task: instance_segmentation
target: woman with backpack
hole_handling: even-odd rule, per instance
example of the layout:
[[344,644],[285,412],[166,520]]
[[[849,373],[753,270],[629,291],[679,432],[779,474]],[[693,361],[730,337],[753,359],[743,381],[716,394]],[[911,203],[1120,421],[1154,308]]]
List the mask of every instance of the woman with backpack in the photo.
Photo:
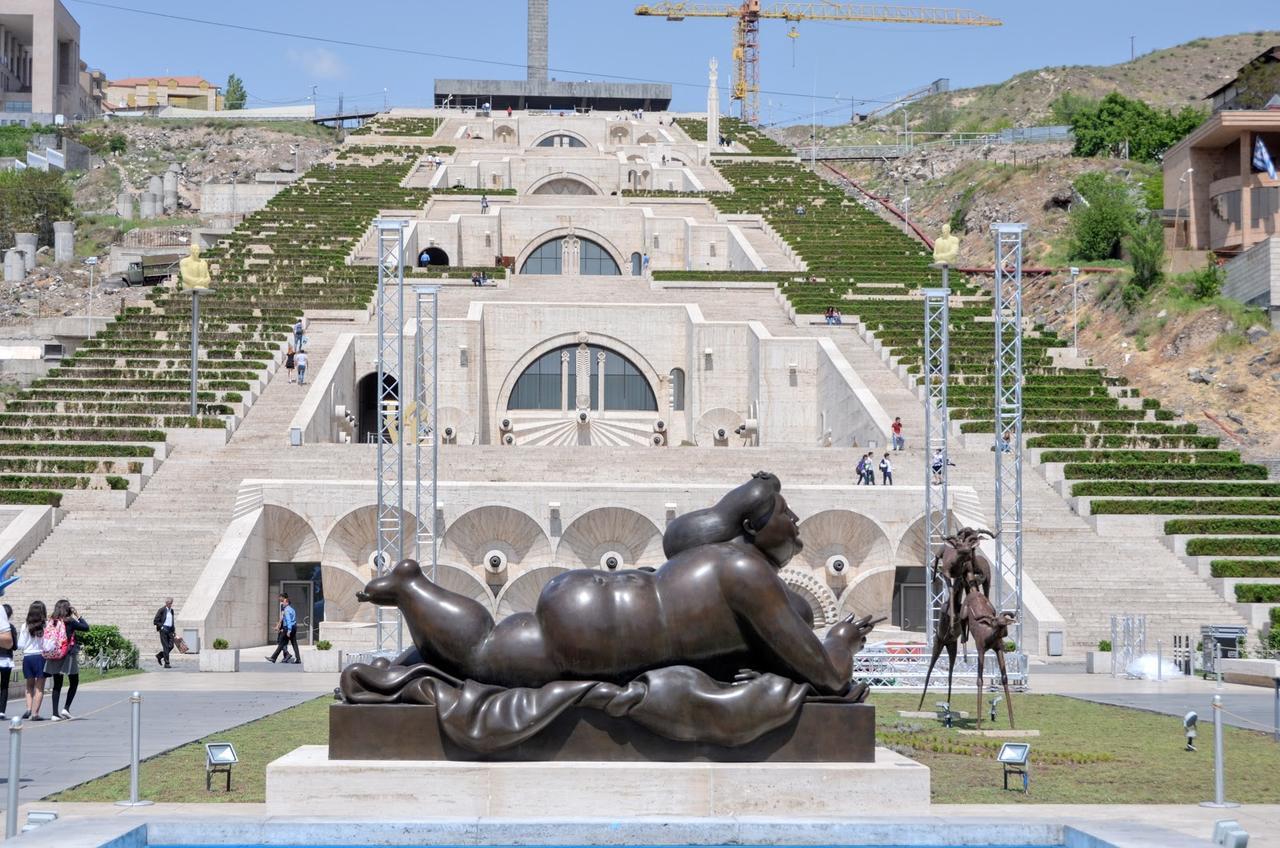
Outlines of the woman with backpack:
[[11,621],[13,612],[11,606],[6,603],[3,607],[5,614],[5,619],[10,637],[10,647],[6,648],[0,647],[0,721],[7,720],[7,709],[10,681],[13,668],[13,659],[14,647],[17,643],[17,632]]
[[39,714],[43,698],[44,668],[44,659],[41,653],[47,615],[46,605],[38,600],[31,603],[24,626],[19,630],[17,646],[23,653],[23,672],[25,687],[25,700],[27,709],[22,718],[37,721],[44,720]]
[[[44,652],[45,663],[44,676],[53,678],[52,702],[52,721],[58,721],[72,718],[69,710],[78,688],[79,674],[78,656],[80,648],[76,640],[76,632],[88,632],[89,626],[66,599],[60,599],[55,604],[46,629],[46,642],[53,642],[53,650]],[[60,699],[64,674],[69,681],[65,706],[60,710]]]

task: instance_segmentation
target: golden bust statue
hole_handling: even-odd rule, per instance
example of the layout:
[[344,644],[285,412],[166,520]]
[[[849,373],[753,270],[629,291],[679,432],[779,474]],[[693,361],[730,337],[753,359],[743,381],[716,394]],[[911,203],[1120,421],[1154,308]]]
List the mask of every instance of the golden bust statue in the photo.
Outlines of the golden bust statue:
[[189,256],[180,261],[179,266],[181,281],[185,289],[206,289],[210,287],[211,281],[211,275],[208,261],[200,259],[200,249],[198,245],[192,243]]
[[943,223],[942,233],[934,243],[933,259],[936,264],[945,265],[952,265],[959,253],[960,239],[952,234],[949,223]]

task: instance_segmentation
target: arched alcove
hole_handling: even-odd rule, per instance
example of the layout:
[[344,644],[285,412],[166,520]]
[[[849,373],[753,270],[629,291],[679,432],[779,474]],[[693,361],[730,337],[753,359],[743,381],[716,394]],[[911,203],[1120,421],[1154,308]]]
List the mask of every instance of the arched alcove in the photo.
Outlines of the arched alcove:
[[546,566],[534,569],[523,574],[503,587],[495,602],[496,616],[499,620],[517,612],[533,612],[543,587],[555,577],[570,570],[559,566]]
[[619,556],[618,568],[632,568],[661,565],[665,560],[662,550],[662,534],[650,519],[633,510],[620,507],[602,507],[590,510],[575,518],[564,530],[556,550],[556,562],[563,566],[601,568],[601,560],[606,554],[615,553]]
[[506,559],[507,575],[518,574],[531,568],[551,564],[552,558],[550,542],[538,523],[522,511],[503,505],[488,505],[469,510],[450,523],[444,533],[440,556],[442,561],[468,567],[484,580],[486,555],[493,551],[499,551]]

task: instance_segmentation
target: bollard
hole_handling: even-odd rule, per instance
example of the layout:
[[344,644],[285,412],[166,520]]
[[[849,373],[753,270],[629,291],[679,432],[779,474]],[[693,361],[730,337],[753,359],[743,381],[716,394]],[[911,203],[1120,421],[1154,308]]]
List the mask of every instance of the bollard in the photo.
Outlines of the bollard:
[[1275,693],[1273,709],[1274,711],[1274,740],[1280,744],[1280,677],[1274,679],[1275,687]]
[[142,697],[140,692],[134,691],[130,695],[131,713],[131,747],[130,770],[130,799],[123,801],[117,801],[116,805],[129,807],[150,805],[154,802],[139,799],[139,787],[141,719],[141,709]]
[[1163,642],[1162,640],[1157,640],[1157,674],[1156,678],[1157,682],[1162,682]]
[[1216,681],[1215,688],[1221,690],[1223,686],[1221,662],[1222,659],[1221,644],[1215,641],[1214,648],[1214,666],[1216,677]]
[[1225,786],[1222,717],[1222,695],[1214,695],[1212,703],[1213,717],[1214,747],[1214,778],[1215,796],[1214,801],[1201,802],[1201,806],[1215,808],[1223,808],[1238,807],[1239,804],[1231,802],[1225,800]]
[[18,809],[19,805],[18,794],[20,779],[21,755],[21,734],[23,723],[21,717],[15,717],[10,721],[9,734],[9,746],[10,746],[5,834],[6,839],[14,837],[18,831]]

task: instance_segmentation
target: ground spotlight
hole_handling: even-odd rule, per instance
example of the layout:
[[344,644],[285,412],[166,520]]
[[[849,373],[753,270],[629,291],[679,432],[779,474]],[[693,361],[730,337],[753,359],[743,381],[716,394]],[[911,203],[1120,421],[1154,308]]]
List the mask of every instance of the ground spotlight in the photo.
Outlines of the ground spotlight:
[[1194,744],[1197,734],[1197,727],[1198,717],[1196,712],[1190,711],[1184,716],[1183,725],[1185,729],[1186,743],[1185,751],[1194,752],[1197,750]]

